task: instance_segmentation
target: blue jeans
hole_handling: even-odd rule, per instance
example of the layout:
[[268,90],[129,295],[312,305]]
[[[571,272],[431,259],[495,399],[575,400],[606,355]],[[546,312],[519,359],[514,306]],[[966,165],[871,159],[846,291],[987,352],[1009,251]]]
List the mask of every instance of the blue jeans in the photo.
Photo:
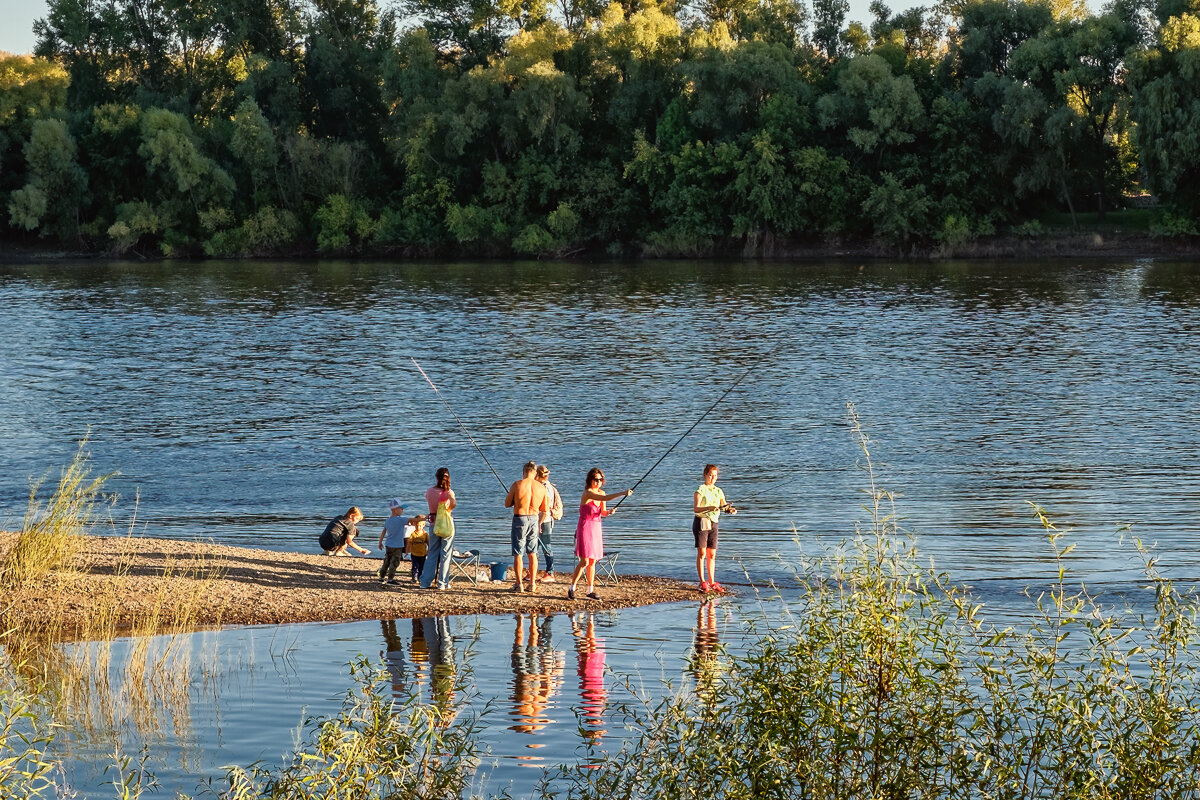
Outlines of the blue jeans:
[[436,581],[440,585],[448,585],[451,560],[453,537],[445,538],[434,535],[429,537],[428,550],[424,566],[421,573],[419,584],[421,588],[429,588]]
[[554,519],[548,519],[541,525],[538,537],[538,550],[546,572],[552,572],[553,562],[554,559],[551,544],[551,535],[554,524]]

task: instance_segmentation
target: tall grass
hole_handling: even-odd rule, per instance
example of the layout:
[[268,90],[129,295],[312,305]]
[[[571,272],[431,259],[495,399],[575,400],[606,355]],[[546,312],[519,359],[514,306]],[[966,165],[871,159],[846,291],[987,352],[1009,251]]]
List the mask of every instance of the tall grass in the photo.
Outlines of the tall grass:
[[24,585],[66,565],[74,554],[78,541],[100,521],[97,507],[109,500],[101,494],[103,484],[116,473],[95,476],[91,474],[85,439],[81,441],[71,462],[61,470],[58,484],[48,501],[44,503],[37,498],[43,481],[35,482],[31,488],[27,510],[18,536],[0,564],[0,586],[10,589]]
[[350,667],[357,686],[349,692],[339,714],[311,722],[308,736],[288,762],[277,768],[254,767],[229,769],[225,786],[213,790],[223,800],[382,800],[386,798],[411,798],[425,800],[449,800],[470,794],[480,763],[481,748],[478,739],[478,717],[473,714],[448,722],[438,703],[425,703],[416,693],[399,702],[393,700],[390,674],[384,669],[361,658]]
[[[77,557],[85,538],[103,521],[112,528],[111,514],[101,514],[102,506],[114,502],[100,493],[109,475],[92,477],[85,438],[69,465],[63,468],[55,492],[44,503],[33,486],[23,527],[0,563],[0,583],[6,591],[7,606],[0,609],[0,642],[3,652],[0,686],[17,692],[36,706],[39,715],[90,740],[110,740],[123,728],[132,726],[144,740],[151,740],[172,721],[177,729],[188,720],[190,651],[182,648],[183,634],[195,629],[199,610],[209,605],[224,563],[205,556],[168,560],[157,575],[140,585],[137,619],[127,622],[131,571],[140,545],[134,534],[137,523],[136,501],[125,535],[111,538],[118,548],[109,574],[91,574],[94,568]],[[123,634],[132,637],[121,661],[114,661],[112,641]],[[86,580],[92,591],[84,598],[70,588]],[[84,615],[76,606],[87,603]]]

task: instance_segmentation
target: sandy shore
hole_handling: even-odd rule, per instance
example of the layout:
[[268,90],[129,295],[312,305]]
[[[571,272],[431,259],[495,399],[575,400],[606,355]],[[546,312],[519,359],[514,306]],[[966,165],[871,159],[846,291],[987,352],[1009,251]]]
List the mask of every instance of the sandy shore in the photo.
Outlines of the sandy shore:
[[86,630],[89,617],[101,613],[114,616],[119,626],[134,628],[151,618],[168,623],[177,613],[195,627],[229,624],[278,624],[314,621],[342,621],[459,614],[497,614],[562,611],[586,608],[620,608],[699,599],[694,585],[664,578],[621,575],[619,584],[596,586],[600,601],[566,598],[570,574],[556,573],[557,582],[539,584],[538,594],[514,593],[510,561],[507,581],[472,584],[460,575],[447,590],[423,590],[408,581],[409,562],[402,563],[401,586],[381,586],[377,573],[382,562],[376,557],[329,557],[319,554],[287,553],[199,542],[137,537],[85,537],[71,565],[6,597],[9,611],[36,625],[40,614],[59,614],[63,629]]

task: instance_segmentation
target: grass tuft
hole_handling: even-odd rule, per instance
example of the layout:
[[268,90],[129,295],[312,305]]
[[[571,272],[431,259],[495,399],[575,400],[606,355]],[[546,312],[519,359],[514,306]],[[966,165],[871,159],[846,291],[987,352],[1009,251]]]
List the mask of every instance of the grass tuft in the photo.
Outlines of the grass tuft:
[[85,439],[81,441],[73,459],[61,472],[57,487],[45,505],[37,497],[43,480],[35,482],[31,488],[28,507],[18,536],[0,564],[0,586],[9,589],[21,587],[66,566],[70,561],[79,541],[90,532],[100,520],[98,507],[115,499],[102,495],[101,490],[106,481],[117,473],[92,476]]

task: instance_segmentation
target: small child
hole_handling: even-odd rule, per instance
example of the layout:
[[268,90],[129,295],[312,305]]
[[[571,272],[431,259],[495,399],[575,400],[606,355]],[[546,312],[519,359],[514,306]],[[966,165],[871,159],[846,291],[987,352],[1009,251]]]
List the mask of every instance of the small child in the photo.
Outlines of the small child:
[[419,514],[408,521],[413,529],[407,540],[407,548],[411,557],[412,581],[418,580],[425,564],[428,548],[429,536],[426,526],[427,515]]
[[392,514],[385,522],[380,537],[379,546],[385,553],[379,575],[381,585],[399,585],[399,581],[395,579],[396,571],[401,562],[405,543],[406,521],[402,515],[404,510],[403,506],[399,499],[393,499],[388,503]]

